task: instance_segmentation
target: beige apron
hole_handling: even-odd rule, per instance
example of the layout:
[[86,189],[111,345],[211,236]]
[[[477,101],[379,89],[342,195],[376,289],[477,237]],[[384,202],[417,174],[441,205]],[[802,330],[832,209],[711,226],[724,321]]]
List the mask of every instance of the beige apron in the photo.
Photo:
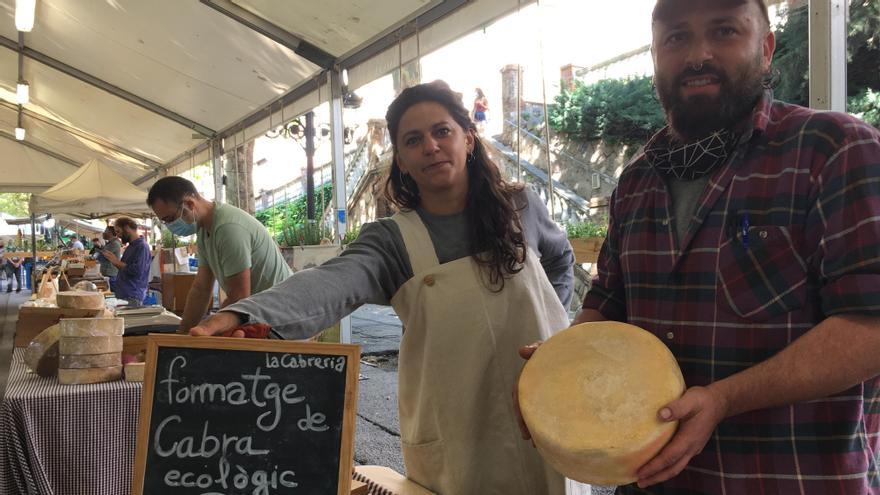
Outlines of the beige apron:
[[511,390],[524,363],[517,351],[521,346],[544,339],[569,326],[569,319],[535,254],[529,249],[522,271],[506,280],[503,292],[493,293],[481,283],[479,267],[470,256],[440,265],[427,229],[415,211],[400,212],[393,217],[399,226],[414,274],[390,300],[405,328],[399,355],[399,405],[402,445],[407,477],[441,495],[556,495],[564,493],[564,478],[546,465],[529,442],[522,440],[513,412]]

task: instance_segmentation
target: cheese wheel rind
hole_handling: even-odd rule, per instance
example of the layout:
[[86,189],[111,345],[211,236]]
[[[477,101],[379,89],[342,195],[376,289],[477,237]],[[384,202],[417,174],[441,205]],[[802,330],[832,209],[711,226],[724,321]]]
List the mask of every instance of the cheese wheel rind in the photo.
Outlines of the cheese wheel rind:
[[105,301],[103,293],[83,291],[61,291],[56,296],[56,302],[59,308],[70,309],[80,309],[101,310],[105,309]]
[[132,362],[124,365],[124,377],[126,381],[137,382],[144,382],[145,366],[145,362]]
[[56,324],[47,328],[38,334],[28,345],[26,349],[24,358],[26,366],[40,376],[46,377],[53,376],[58,369],[59,355],[60,325]]
[[103,368],[122,365],[121,353],[114,352],[111,353],[87,355],[67,354],[59,356],[59,368],[68,369]]
[[59,344],[59,353],[62,355],[87,355],[113,353],[121,353],[123,346],[123,336],[108,336],[106,337],[61,337]]
[[69,369],[59,368],[58,373],[58,379],[61,384],[80,384],[97,383],[117,380],[122,377],[123,367],[120,365],[102,368]]
[[575,326],[556,334],[539,347],[525,365],[518,384],[519,401],[523,418],[542,457],[561,474],[576,481],[600,485],[623,485],[637,480],[636,470],[656,455],[674,434],[678,422],[662,422],[657,416],[659,409],[683,395],[685,384],[676,360],[666,345],[652,334],[635,326],[617,322],[592,322]]
[[61,337],[98,337],[121,336],[124,332],[124,318],[71,318],[60,320]]

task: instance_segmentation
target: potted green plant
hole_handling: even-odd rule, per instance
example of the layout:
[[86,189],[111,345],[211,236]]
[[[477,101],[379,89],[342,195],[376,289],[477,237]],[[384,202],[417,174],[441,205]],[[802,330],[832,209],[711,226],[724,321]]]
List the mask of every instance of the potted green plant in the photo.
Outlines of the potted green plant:
[[[333,231],[325,226],[313,221],[307,221],[299,224],[285,223],[276,237],[283,256],[291,269],[295,272],[318,266],[340,254],[343,246],[333,243]],[[341,342],[341,331],[339,322],[322,331],[316,339],[320,342],[328,342],[337,343]]]
[[576,263],[594,263],[598,261],[598,256],[607,234],[607,224],[603,224],[588,221],[566,224],[566,230],[569,241],[574,251]]

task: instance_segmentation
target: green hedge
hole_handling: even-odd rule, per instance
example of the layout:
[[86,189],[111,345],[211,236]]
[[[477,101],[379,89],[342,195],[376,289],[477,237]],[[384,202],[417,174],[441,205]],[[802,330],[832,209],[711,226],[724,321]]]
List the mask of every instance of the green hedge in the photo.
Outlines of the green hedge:
[[549,108],[549,119],[551,127],[555,130],[585,140],[602,140],[612,143],[638,144],[643,142],[664,125],[665,117],[661,108],[654,95],[650,77],[639,77],[625,80],[609,79],[588,85],[576,80],[574,90],[565,90],[555,98],[555,104]]

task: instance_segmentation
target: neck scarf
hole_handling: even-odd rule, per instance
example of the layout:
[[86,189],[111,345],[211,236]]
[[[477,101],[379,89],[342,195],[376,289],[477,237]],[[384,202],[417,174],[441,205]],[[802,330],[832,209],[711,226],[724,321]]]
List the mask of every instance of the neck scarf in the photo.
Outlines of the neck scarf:
[[690,143],[681,143],[673,138],[666,129],[645,148],[645,155],[650,165],[669,178],[686,181],[693,180],[704,176],[712,171],[718,166],[725,163],[738,142],[739,135],[729,130],[717,130],[706,137]]

